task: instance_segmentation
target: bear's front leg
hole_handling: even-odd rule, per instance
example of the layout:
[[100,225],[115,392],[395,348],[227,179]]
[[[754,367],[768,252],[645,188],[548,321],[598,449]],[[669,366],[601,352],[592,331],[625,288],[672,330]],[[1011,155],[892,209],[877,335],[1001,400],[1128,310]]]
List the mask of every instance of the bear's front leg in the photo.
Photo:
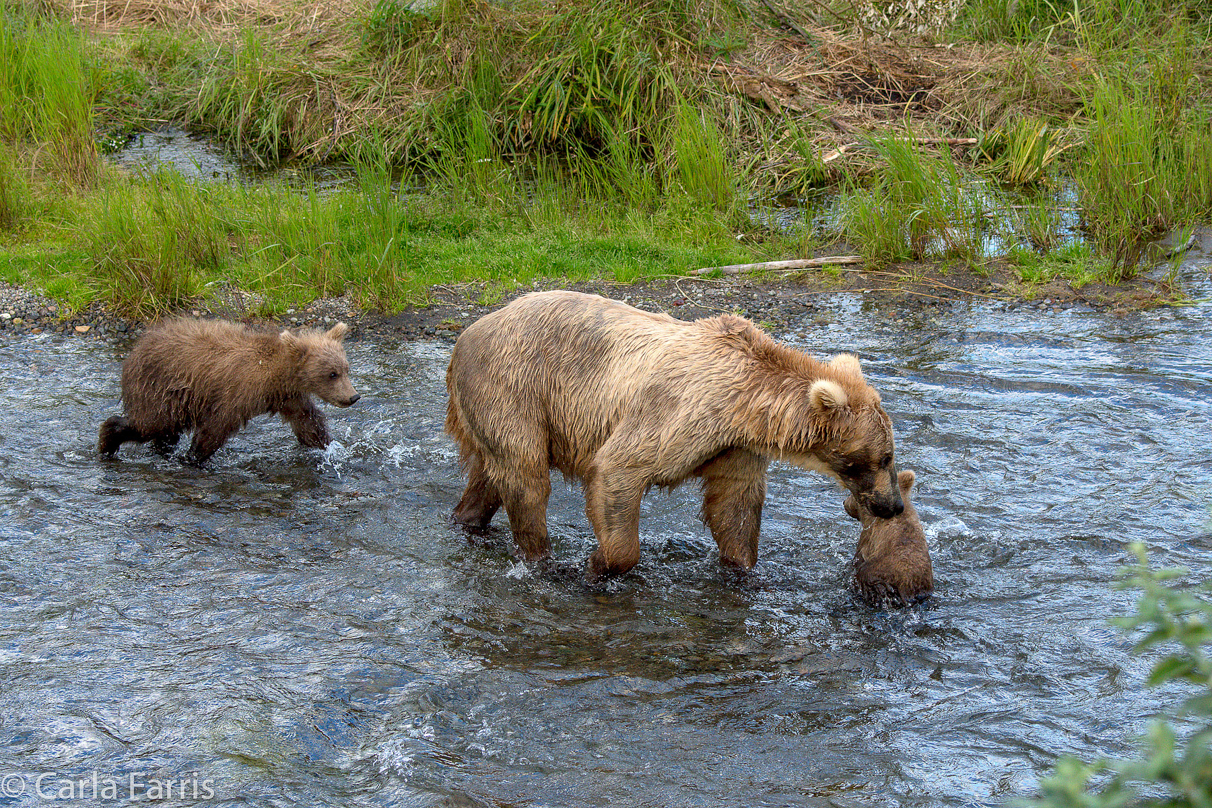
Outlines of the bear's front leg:
[[142,442],[146,439],[141,432],[131,425],[126,417],[120,416],[112,416],[102,423],[99,431],[98,448],[99,454],[106,459],[113,456],[124,442]]
[[762,511],[766,490],[766,474],[769,461],[761,456],[741,449],[734,449],[720,455],[701,469],[704,492],[702,516],[718,545],[722,562],[748,570],[756,564]]
[[643,470],[615,463],[600,451],[585,481],[586,512],[600,546],[588,559],[586,574],[593,581],[601,576],[625,573],[636,565],[640,559],[639,516],[642,497],[648,486],[648,476]]
[[310,448],[325,448],[331,440],[324,415],[310,399],[295,399],[288,402],[279,410],[283,418],[289,423],[300,444]]

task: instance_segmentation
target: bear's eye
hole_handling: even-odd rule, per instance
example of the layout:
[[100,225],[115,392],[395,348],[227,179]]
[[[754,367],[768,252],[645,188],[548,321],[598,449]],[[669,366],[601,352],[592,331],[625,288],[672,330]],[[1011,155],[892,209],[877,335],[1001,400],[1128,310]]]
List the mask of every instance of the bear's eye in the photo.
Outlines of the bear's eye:
[[338,372],[334,371],[329,374],[329,378],[334,380],[338,378],[340,374]]
[[862,467],[856,464],[850,464],[843,467],[841,474],[848,477],[857,477],[861,476],[863,471]]
[[892,464],[893,460],[893,454],[886,454],[881,460],[880,467],[885,468]]

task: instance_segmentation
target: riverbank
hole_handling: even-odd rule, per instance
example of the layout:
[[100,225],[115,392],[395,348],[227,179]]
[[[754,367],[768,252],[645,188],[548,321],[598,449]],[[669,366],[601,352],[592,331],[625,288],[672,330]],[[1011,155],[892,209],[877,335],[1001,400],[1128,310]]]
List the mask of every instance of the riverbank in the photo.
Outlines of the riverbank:
[[[867,2],[819,15],[823,8],[688,0],[655,14],[649,4],[449,3],[427,5],[361,0],[336,8],[307,3],[197,4],[34,3],[6,0],[0,21],[0,279],[45,291],[76,310],[102,303],[135,318],[177,310],[229,283],[261,297],[252,314],[276,318],[317,298],[352,295],[359,308],[401,313],[435,301],[434,289],[480,284],[487,303],[534,283],[649,282],[709,264],[771,261],[832,251],[843,243],[872,270],[935,281],[907,293],[916,298],[965,294],[1057,299],[1049,285],[1060,276],[1079,289],[1134,281],[1152,242],[1182,233],[1212,217],[1212,34],[1197,7],[1143,5],[1130,15],[1102,0],[1079,16],[1027,3],[928,4],[932,19],[873,19]],[[188,178],[174,171],[118,172],[100,154],[166,124],[208,136],[264,169],[289,168],[275,182]],[[305,168],[344,163],[357,180],[336,194],[306,178]],[[851,273],[823,271],[822,289],[844,284]],[[882,289],[881,276],[869,272],[859,283]],[[1005,278],[996,262],[1016,264]]]
[[[672,276],[626,283],[601,279],[572,282],[546,277],[504,292],[481,282],[434,285],[427,291],[428,306],[410,306],[393,315],[362,309],[351,296],[319,298],[275,316],[257,316],[255,294],[230,288],[180,310],[181,314],[242,320],[285,328],[323,326],[342,320],[353,327],[355,336],[389,336],[406,339],[452,339],[467,325],[524,293],[544,289],[567,288],[616,298],[648,310],[663,311],[681,319],[696,319],[723,312],[736,312],[772,329],[817,311],[824,318],[838,295],[855,295],[872,304],[893,308],[916,309],[975,302],[1009,310],[1035,310],[1042,316],[1076,307],[1106,310],[1119,314],[1183,301],[1185,295],[1164,263],[1119,285],[1091,283],[1078,287],[1059,277],[1042,284],[1022,284],[1016,267],[992,261],[976,271],[934,264],[909,265],[881,270],[841,267],[805,272],[702,276]],[[0,335],[13,336],[67,333],[86,338],[122,338],[140,333],[148,321],[123,315],[97,302],[76,310],[25,287],[0,282]],[[1212,255],[1212,228],[1197,232],[1188,255]]]

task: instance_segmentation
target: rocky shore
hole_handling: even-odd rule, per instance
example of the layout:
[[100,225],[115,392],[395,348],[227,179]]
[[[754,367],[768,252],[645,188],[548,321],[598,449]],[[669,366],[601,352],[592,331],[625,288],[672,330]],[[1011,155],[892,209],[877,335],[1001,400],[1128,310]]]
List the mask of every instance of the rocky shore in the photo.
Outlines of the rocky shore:
[[[328,326],[339,320],[352,325],[355,338],[375,336],[402,339],[452,339],[471,322],[520,295],[541,288],[569,288],[606,295],[646,309],[664,311],[682,319],[694,319],[722,312],[737,312],[765,326],[775,328],[806,316],[825,317],[839,294],[856,295],[869,302],[903,310],[977,303],[997,307],[1053,312],[1077,306],[1107,309],[1120,313],[1166,302],[1174,292],[1147,280],[1119,287],[1087,286],[1077,290],[1060,281],[1025,289],[1006,272],[932,274],[927,266],[892,272],[849,271],[836,278],[824,275],[679,277],[630,284],[596,281],[568,284],[552,280],[543,285],[502,291],[475,284],[433,287],[427,305],[390,315],[363,311],[351,296],[318,300],[273,318],[256,318],[254,296],[231,289],[180,313],[197,316],[215,316],[281,327]],[[86,338],[122,339],[140,334],[147,323],[123,317],[96,303],[77,310],[25,288],[0,282],[0,337],[65,334]]]

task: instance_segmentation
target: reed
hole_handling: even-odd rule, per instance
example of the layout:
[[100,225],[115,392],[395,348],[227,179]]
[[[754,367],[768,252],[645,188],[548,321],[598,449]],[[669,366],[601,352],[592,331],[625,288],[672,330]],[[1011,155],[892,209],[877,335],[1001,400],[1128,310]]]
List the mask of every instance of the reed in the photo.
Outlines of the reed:
[[872,141],[872,146],[885,162],[868,187],[853,187],[844,196],[842,204],[843,237],[852,242],[869,261],[881,265],[912,259],[941,258],[975,258],[981,256],[983,221],[980,196],[969,176],[947,150],[936,156],[926,152],[909,137],[892,136]]
[[701,203],[721,212],[728,211],[732,206],[735,194],[733,184],[734,180],[724,146],[724,141],[718,128],[703,112],[684,102],[675,107],[672,149],[676,160],[677,176],[682,188]]
[[160,172],[131,183],[117,181],[102,190],[82,214],[82,240],[94,274],[92,280],[100,296],[120,311],[141,316],[156,315],[184,305],[201,293],[204,280],[226,263],[229,253],[228,229],[221,216],[215,195],[227,195],[224,188],[194,184],[172,172]]
[[12,149],[0,141],[0,231],[12,230],[17,227],[25,214],[25,210],[29,202],[29,189],[25,176]]
[[1176,202],[1184,187],[1182,148],[1164,122],[1157,108],[1147,103],[1147,97],[1139,88],[1108,82],[1094,95],[1089,104],[1094,124],[1075,172],[1081,200],[1083,223],[1091,240],[1111,256],[1115,269],[1110,280],[1116,282],[1133,277],[1145,244],[1165,233],[1176,221]]
[[1044,182],[1058,169],[1058,160],[1068,148],[1055,130],[1043,121],[1033,118],[1022,118],[1010,126],[992,131],[982,137],[980,147],[982,152],[991,159],[990,172],[1003,184],[1014,187],[1033,186]]
[[328,120],[320,111],[313,85],[315,80],[309,77],[296,46],[269,40],[263,33],[249,28],[235,41],[219,45],[205,69],[194,98],[185,105],[183,112],[188,124],[202,130],[211,131],[232,148],[252,156],[266,166],[288,157],[321,138]]
[[82,34],[55,20],[0,12],[0,138],[13,142],[36,143],[39,166],[73,187],[88,187],[97,176],[97,152],[92,133],[95,90],[86,67],[85,48]]

